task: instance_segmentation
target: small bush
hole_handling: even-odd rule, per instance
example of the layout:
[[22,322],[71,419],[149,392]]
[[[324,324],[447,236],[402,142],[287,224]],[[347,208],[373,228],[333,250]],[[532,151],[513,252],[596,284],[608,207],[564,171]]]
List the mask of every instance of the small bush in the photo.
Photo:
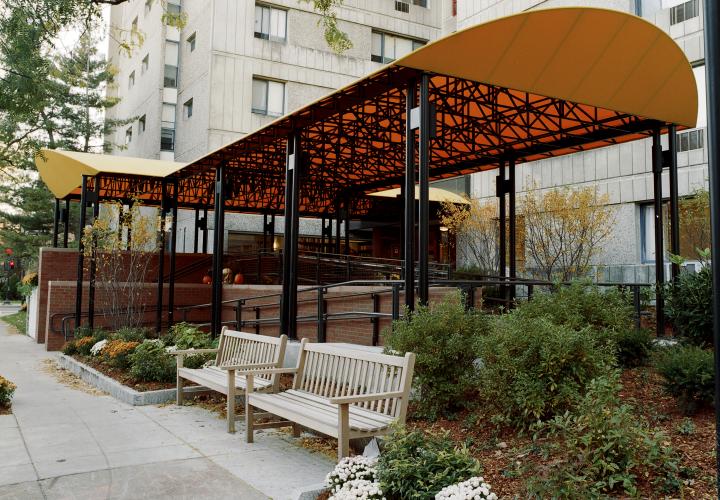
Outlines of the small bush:
[[74,341],[77,353],[84,356],[88,356],[91,355],[91,350],[93,346],[96,342],[92,336],[85,336]]
[[382,490],[388,498],[419,499],[433,498],[443,488],[469,479],[480,474],[480,463],[464,448],[457,448],[446,433],[439,434],[427,433],[420,430],[409,431],[398,427],[386,440],[377,465],[378,479]]
[[140,343],[133,341],[125,341],[118,339],[108,341],[101,351],[103,361],[110,365],[118,368],[125,369],[130,367],[130,356]]
[[16,388],[16,385],[0,375],[0,407],[9,407]]
[[713,342],[712,333],[713,318],[712,309],[712,272],[710,266],[705,266],[699,273],[682,272],[677,281],[668,285],[665,292],[666,302],[665,312],[680,335],[686,338],[695,345],[704,346],[712,346]]
[[76,342],[75,340],[74,340],[66,342],[63,346],[62,349],[63,354],[70,356],[74,355],[78,352]]
[[86,337],[92,337],[94,332],[93,329],[87,326],[80,326],[75,329],[74,334],[74,338],[76,339],[80,339]]
[[145,328],[139,328],[123,327],[116,332],[111,336],[113,339],[128,342],[134,342],[141,343],[149,337],[149,330]]
[[492,420],[499,424],[508,424],[522,428],[541,420],[549,419],[572,408],[584,393],[587,385],[594,378],[607,371],[614,363],[612,352],[599,344],[586,330],[576,331],[566,326],[554,324],[546,318],[538,318],[531,323],[522,315],[510,313],[497,318],[493,333],[482,338],[480,350],[482,362],[480,394],[487,407],[493,415]]
[[713,404],[714,395],[714,368],[713,353],[702,349],[696,346],[673,346],[665,349],[659,353],[655,361],[655,367],[664,380],[664,386],[669,393],[676,397],[681,408],[686,414],[693,414],[699,407]]
[[614,330],[609,333],[609,338],[613,341],[618,362],[622,367],[631,368],[648,365],[653,349],[653,340],[654,336],[646,329],[626,328],[628,329]]
[[179,350],[192,349],[210,348],[212,341],[208,333],[204,332],[197,327],[188,323],[182,322],[172,326],[163,340],[166,345],[175,345]]
[[131,366],[130,373],[135,379],[145,381],[173,381],[176,371],[176,362],[174,358],[166,352],[162,343],[158,340],[147,340],[136,347],[133,353],[129,355]]
[[576,409],[535,427],[539,434],[547,434],[561,439],[562,461],[554,465],[548,477],[534,477],[529,484],[530,493],[540,498],[597,498],[620,492],[628,496],[637,496],[637,478],[652,475],[656,487],[666,493],[676,490],[680,483],[678,476],[680,470],[678,456],[666,443],[667,439],[662,433],[649,430],[634,413],[629,405],[621,404],[618,394],[621,388],[618,371],[614,371],[609,375],[594,379]]
[[477,338],[489,329],[489,321],[480,313],[464,311],[459,295],[451,295],[441,302],[427,307],[420,307],[406,320],[396,321],[385,334],[386,350],[401,354],[412,352],[416,354],[416,361],[413,381],[417,390],[417,415],[432,419],[440,415],[450,414],[462,408],[468,397],[468,393],[477,389],[477,372],[475,362],[478,356],[477,349]]

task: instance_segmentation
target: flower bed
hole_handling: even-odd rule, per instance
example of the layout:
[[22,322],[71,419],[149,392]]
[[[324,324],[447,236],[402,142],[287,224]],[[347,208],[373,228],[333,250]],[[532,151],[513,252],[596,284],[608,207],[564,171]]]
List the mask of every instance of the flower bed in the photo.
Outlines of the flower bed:
[[0,415],[8,414],[12,413],[11,408],[11,404],[12,398],[16,389],[16,385],[9,380],[0,375]]

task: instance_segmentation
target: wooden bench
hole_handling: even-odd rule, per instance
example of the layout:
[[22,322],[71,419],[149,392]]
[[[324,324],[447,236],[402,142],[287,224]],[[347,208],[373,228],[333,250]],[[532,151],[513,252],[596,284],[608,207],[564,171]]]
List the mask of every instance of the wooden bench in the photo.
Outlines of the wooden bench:
[[[245,400],[247,442],[252,443],[254,428],[293,426],[293,434],[298,437],[301,426],[338,439],[338,461],[349,454],[349,439],[387,434],[391,424],[396,421],[405,423],[415,358],[414,353],[408,353],[403,357],[375,353],[357,349],[340,347],[329,344],[310,344],[303,338],[296,368],[282,368],[242,372],[246,377],[248,395]],[[276,375],[280,373],[294,373],[293,389],[271,394],[262,394],[251,391],[260,375]],[[254,409],[258,408],[283,420],[273,422],[255,423]]]
[[[222,330],[217,349],[200,349],[176,351],[172,353],[177,356],[177,404],[182,406],[185,393],[183,387],[184,379],[227,396],[227,420],[228,432],[235,433],[235,397],[252,391],[265,392],[276,392],[279,388],[279,373],[273,372],[258,373],[249,387],[247,383],[247,377],[235,375],[237,370],[251,370],[259,368],[272,369],[281,369],[284,358],[287,340],[287,336],[282,334],[279,338],[228,330],[225,326]],[[204,353],[216,353],[214,365],[195,369],[183,367],[185,356]]]

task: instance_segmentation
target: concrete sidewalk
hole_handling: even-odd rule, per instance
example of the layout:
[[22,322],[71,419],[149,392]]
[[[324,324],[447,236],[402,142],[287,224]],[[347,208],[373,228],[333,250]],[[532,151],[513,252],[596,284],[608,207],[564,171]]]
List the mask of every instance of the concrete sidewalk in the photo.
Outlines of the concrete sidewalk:
[[105,395],[95,395],[65,386],[43,370],[43,360],[53,357],[28,337],[10,333],[8,325],[0,321],[0,373],[18,386],[13,402],[13,415],[0,416],[0,499],[57,498],[231,498],[254,499],[264,498],[287,499],[296,489],[321,482],[334,463],[328,458],[296,446],[289,435],[271,431],[256,433],[256,444],[249,445],[244,442],[244,428],[240,424],[235,435],[226,434],[224,421],[208,410],[192,406],[132,407]]

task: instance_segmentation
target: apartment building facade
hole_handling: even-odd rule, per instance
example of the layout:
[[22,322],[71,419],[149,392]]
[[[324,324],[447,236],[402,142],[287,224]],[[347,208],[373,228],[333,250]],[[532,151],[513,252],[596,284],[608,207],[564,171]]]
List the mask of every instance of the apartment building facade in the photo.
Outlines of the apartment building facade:
[[[596,278],[601,281],[626,282],[653,282],[655,277],[653,193],[650,148],[650,139],[519,165],[516,172],[518,199],[528,190],[541,189],[591,187],[607,198],[614,220],[611,233],[593,262],[597,265]],[[616,9],[640,16],[663,29],[681,46],[693,67],[698,88],[699,109],[697,128],[678,133],[679,193],[680,197],[691,197],[698,189],[706,189],[708,178],[708,159],[705,137],[707,122],[705,82],[703,24],[703,0],[549,0],[457,0],[455,29],[459,29],[529,9],[580,5]],[[472,175],[472,196],[486,203],[497,203],[495,196],[496,170]],[[691,229],[683,224],[683,213],[681,209],[680,233],[682,256],[692,259],[697,235],[687,233]],[[669,197],[669,175],[666,170],[662,176],[664,197]],[[666,251],[669,246],[669,232],[665,230]],[[667,137],[663,135],[663,144],[667,149]],[[667,228],[667,214],[664,219]]]

